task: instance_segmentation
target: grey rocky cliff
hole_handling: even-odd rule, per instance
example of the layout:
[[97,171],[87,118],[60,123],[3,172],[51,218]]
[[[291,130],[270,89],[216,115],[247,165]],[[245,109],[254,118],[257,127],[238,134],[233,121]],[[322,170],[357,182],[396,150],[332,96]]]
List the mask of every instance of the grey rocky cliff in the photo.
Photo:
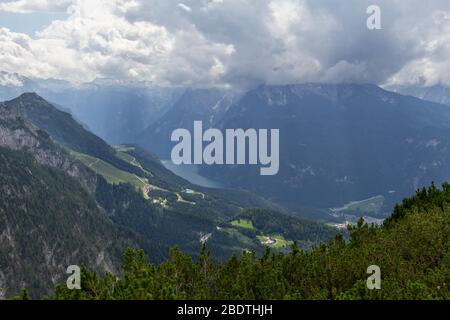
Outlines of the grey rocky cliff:
[[71,157],[69,153],[60,146],[53,142],[46,133],[25,120],[17,113],[13,110],[7,108],[4,104],[0,104],[0,146],[6,147],[15,150],[25,151],[31,153],[39,164],[62,170],[71,176],[79,179],[85,187],[87,187],[91,192],[95,192],[97,180],[96,174],[82,164]]

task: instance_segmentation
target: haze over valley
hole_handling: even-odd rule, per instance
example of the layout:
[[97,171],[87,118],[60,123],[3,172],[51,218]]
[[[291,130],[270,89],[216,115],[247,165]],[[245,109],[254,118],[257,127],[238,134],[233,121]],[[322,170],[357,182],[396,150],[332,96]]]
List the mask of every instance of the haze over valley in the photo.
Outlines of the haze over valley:
[[[318,0],[163,0],[0,0],[0,298],[111,299],[436,299],[449,298],[449,272],[450,144],[450,4],[448,0],[379,1],[376,5],[368,0],[324,1]],[[382,269],[384,291],[372,290],[367,283],[367,266]],[[73,289],[66,281],[70,265],[82,284]]]

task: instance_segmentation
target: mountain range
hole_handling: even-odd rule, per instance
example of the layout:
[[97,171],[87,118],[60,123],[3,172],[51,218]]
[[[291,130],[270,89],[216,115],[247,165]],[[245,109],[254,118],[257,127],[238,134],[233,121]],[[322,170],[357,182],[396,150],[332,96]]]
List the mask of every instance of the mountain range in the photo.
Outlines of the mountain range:
[[0,72],[0,101],[12,99],[26,92],[35,92],[49,101],[56,107],[72,114],[75,119],[91,131],[109,143],[114,144],[134,141],[137,135],[164,114],[167,110],[184,92],[184,88],[168,88],[153,86],[149,86],[145,83],[124,83],[108,79],[97,79],[88,83],[74,84],[64,81],[52,79],[33,79],[14,73]]
[[119,270],[121,255],[126,247],[142,248],[150,260],[158,262],[167,257],[169,247],[177,245],[195,257],[201,244],[207,242],[216,258],[227,257],[233,252],[247,250],[261,252],[267,245],[275,250],[285,250],[295,241],[304,248],[323,241],[337,234],[336,229],[288,215],[282,207],[244,190],[210,189],[194,185],[168,171],[155,155],[135,145],[111,146],[81,125],[68,113],[64,112],[34,93],[26,93],[14,99],[0,104],[0,152],[1,162],[0,179],[2,188],[0,206],[0,297],[8,297],[26,286],[34,297],[49,293],[54,284],[66,276],[65,269],[70,265],[86,265],[100,272]]
[[230,186],[244,186],[277,202],[290,205],[294,202],[314,206],[338,206],[343,203],[379,195],[388,196],[390,190],[403,197],[431,181],[448,179],[450,119],[450,111],[448,107],[389,92],[372,85],[295,85],[279,87],[263,86],[247,93],[230,111],[218,126],[222,128],[280,128],[280,174],[265,180],[248,167],[212,167],[206,169],[207,175],[222,181],[227,176]]
[[408,86],[388,86],[386,89],[397,92],[401,94],[412,96],[422,99],[442,104],[449,105],[450,107],[450,88],[446,86],[441,84],[430,86],[422,86],[418,85]]
[[164,115],[152,124],[151,124],[137,136],[136,142],[143,147],[156,153],[163,159],[169,159],[172,145],[167,142],[171,135],[172,131],[178,128],[188,129],[192,133],[194,121],[202,121],[205,127],[212,127],[225,116],[232,105],[239,99],[240,93],[235,91],[220,89],[187,89],[180,97],[169,109]]
[[[161,158],[168,158],[172,144],[169,133],[178,128],[191,128],[194,120],[202,120],[205,127],[215,127],[222,130],[241,128],[268,129],[275,128],[280,130],[280,173],[271,177],[261,177],[257,166],[204,166],[200,168],[200,174],[227,187],[246,189],[282,205],[303,216],[326,221],[333,217],[350,218],[355,213],[381,218],[391,211],[394,204],[418,188],[429,184],[433,181],[444,181],[449,178],[449,162],[450,110],[447,106],[391,92],[370,84],[304,84],[300,85],[269,86],[263,85],[239,95],[232,95],[233,101],[227,103],[221,108],[219,102],[225,93],[217,94],[210,101],[200,98],[205,95],[205,91],[193,91],[186,94],[160,120],[149,127],[142,135],[143,146],[154,149]],[[198,99],[205,104],[198,108]]]
[[[120,273],[120,258],[126,247],[142,248],[151,261],[158,263],[167,257],[169,247],[177,245],[189,255],[196,256],[200,245],[207,242],[216,259],[220,259],[245,250],[260,252],[266,247],[285,252],[295,240],[303,249],[332,238],[339,230],[321,223],[333,224],[340,228],[362,216],[369,222],[380,223],[396,203],[422,186],[450,179],[449,157],[450,113],[444,90],[431,90],[432,94],[401,90],[389,91],[371,84],[307,84],[274,86],[264,85],[245,91],[226,89],[165,88],[149,87],[145,84],[124,84],[103,80],[76,86],[62,81],[29,79],[16,74],[0,73],[0,97],[13,98],[0,104],[0,177],[2,188],[0,206],[0,297],[10,296],[26,286],[36,296],[49,293],[54,284],[65,277],[65,268],[73,264],[85,265],[99,272]],[[213,166],[197,166],[198,174],[218,184],[213,188],[193,184],[168,170],[159,159],[169,159],[173,144],[170,140],[171,131],[180,128],[192,129],[194,121],[202,121],[205,128],[280,129],[280,170],[276,176],[260,176],[258,167],[233,165]],[[35,93],[21,93],[28,89],[42,93],[47,99]]]
[[449,91],[445,86],[425,87],[416,86],[388,87],[389,91],[373,85],[331,84],[312,84],[273,86],[264,85],[248,90],[209,88],[160,88],[144,83],[121,83],[108,79],[98,79],[90,83],[74,85],[55,80],[28,79],[15,74],[2,73],[0,96],[9,89],[9,95],[31,88],[40,93],[61,110],[70,112],[83,126],[110,143],[137,145],[165,160],[169,159],[173,144],[170,140],[171,131],[180,128],[192,130],[194,121],[202,120],[204,128],[279,128],[281,133],[281,163],[279,175],[262,178],[257,174],[257,167],[237,166],[169,167],[174,171],[196,182],[207,180],[205,185],[244,189],[264,197],[304,217],[337,223],[356,219],[355,215],[363,215],[369,218],[382,219],[392,208],[394,204],[418,188],[427,185],[432,181],[445,181],[448,177],[447,159],[448,109],[441,105],[448,103]]

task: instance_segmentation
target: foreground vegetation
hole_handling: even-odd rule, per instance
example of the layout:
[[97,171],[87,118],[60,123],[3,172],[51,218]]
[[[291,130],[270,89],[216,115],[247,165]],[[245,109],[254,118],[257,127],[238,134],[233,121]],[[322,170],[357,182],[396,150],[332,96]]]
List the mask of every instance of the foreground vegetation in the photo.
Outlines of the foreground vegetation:
[[[271,253],[269,248],[259,258],[253,253],[243,252],[241,256],[234,255],[225,262],[212,261],[210,254],[204,246],[198,259],[194,260],[176,248],[172,249],[168,260],[158,265],[149,262],[142,251],[130,249],[126,251],[123,263],[123,277],[119,278],[111,274],[101,276],[84,268],[82,272],[82,290],[71,290],[62,285],[56,287],[53,299],[450,299],[450,184],[444,184],[442,191],[434,186],[417,192],[414,197],[404,200],[402,204],[396,207],[392,215],[383,226],[370,226],[360,221],[357,226],[351,227],[349,240],[345,241],[342,236],[337,236],[327,244],[316,246],[309,250],[300,250],[294,243],[289,254]],[[381,290],[368,290],[366,286],[367,267],[374,264],[381,268]]]

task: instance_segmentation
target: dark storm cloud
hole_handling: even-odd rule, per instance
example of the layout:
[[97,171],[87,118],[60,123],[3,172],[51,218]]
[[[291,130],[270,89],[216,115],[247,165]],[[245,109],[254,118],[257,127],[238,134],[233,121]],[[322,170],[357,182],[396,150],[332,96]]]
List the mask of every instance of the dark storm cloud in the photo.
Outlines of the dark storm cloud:
[[[448,72],[450,65],[450,2],[446,0],[381,0],[377,1],[353,0],[189,0],[180,1],[132,0],[99,1],[73,0],[67,10],[71,15],[64,21],[56,22],[42,31],[36,39],[28,39],[31,52],[10,50],[11,54],[18,53],[35,57],[50,76],[61,77],[56,57],[43,51],[44,43],[52,42],[61,52],[67,51],[78,60],[82,72],[64,71],[64,75],[80,78],[86,77],[116,76],[120,78],[132,78],[173,85],[252,85],[258,83],[280,84],[306,81],[339,82],[403,83],[420,81],[431,85],[438,82],[450,84]],[[381,8],[382,30],[368,30],[366,8],[374,3]],[[29,10],[35,1],[17,1],[10,4],[15,11]],[[9,46],[15,46],[14,40],[22,37],[4,30],[3,41]]]

